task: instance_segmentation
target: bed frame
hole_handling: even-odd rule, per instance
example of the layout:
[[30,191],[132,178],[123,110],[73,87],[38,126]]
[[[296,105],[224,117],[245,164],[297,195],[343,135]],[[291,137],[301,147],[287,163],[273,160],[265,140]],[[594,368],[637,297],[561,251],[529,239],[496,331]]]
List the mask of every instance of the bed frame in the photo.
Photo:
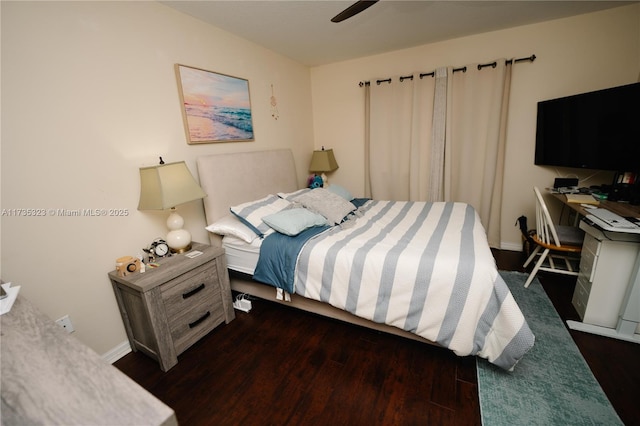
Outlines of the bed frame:
[[[281,192],[292,192],[300,188],[298,181],[292,152],[287,149],[211,155],[197,157],[197,166],[201,186],[208,196],[203,199],[207,225],[229,214],[230,206],[258,199],[270,194]],[[306,298],[295,294],[291,296],[291,302],[276,300],[276,288],[252,280],[248,275],[230,271],[231,290],[250,295],[349,323],[435,345],[435,343],[398,328],[370,321],[356,316],[327,304]],[[221,246],[221,238],[215,234],[209,233],[211,245]]]

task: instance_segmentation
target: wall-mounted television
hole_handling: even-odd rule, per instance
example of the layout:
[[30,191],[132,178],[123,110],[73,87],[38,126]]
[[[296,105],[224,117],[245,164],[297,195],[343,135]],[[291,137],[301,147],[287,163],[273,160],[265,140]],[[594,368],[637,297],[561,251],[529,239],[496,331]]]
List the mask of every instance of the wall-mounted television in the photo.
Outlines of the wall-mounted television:
[[539,102],[537,109],[537,118],[535,164],[538,165],[618,171],[640,171],[640,82],[627,85]]

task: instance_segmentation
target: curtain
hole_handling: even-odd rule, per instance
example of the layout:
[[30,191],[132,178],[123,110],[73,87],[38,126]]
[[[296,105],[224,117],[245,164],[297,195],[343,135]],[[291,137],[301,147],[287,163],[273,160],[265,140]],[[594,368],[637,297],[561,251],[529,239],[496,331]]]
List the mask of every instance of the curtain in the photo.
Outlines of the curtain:
[[445,169],[445,147],[447,123],[447,97],[451,90],[449,86],[451,81],[447,76],[452,73],[452,68],[440,67],[435,72],[435,82],[432,135],[431,144],[431,156],[429,176],[429,190],[426,196],[426,201],[444,201]]
[[511,74],[511,65],[505,65],[505,60],[499,60],[494,67],[466,66],[466,72],[454,72],[451,67],[438,68],[432,77],[419,78],[417,72],[412,79],[392,77],[390,82],[372,83],[365,91],[365,196],[381,200],[443,201],[457,201],[469,203],[477,210],[486,229],[490,246],[499,247],[506,125]]
[[421,78],[417,77],[410,79],[404,79],[401,83],[399,77],[393,77],[391,82],[372,83],[366,95],[368,102],[365,108],[367,126],[365,148],[365,155],[368,162],[368,176],[365,176],[365,187],[370,187],[370,197],[381,200],[425,200],[428,194],[431,151],[431,135],[432,127],[434,80],[430,77]]
[[498,60],[494,68],[489,69],[485,68],[479,70],[477,66],[468,66],[465,73],[460,72],[453,75],[448,107],[448,131],[445,155],[448,159],[445,174],[445,200],[465,202],[472,205],[478,212],[486,230],[490,246],[497,248],[500,244],[500,229],[508,101],[512,66],[505,64],[505,60]]

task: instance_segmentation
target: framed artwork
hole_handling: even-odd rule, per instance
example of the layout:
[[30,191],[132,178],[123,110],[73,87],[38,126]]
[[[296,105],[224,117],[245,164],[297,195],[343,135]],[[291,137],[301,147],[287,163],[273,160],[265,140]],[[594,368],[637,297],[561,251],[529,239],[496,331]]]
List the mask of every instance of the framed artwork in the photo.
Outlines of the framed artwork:
[[254,141],[254,136],[250,98],[248,80],[178,64],[175,66],[186,134],[188,144],[227,142]]

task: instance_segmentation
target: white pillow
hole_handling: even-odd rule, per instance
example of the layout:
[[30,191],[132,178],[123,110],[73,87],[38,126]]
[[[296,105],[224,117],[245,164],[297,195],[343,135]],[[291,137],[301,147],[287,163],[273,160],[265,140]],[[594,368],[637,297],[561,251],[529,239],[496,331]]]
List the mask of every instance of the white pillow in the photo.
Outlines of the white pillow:
[[278,212],[291,206],[290,202],[274,195],[269,195],[261,199],[248,202],[230,208],[231,212],[256,233],[261,238],[274,231],[267,224],[262,221],[262,217]]
[[310,191],[312,189],[306,188],[302,188],[304,189],[297,190],[293,192],[289,193],[283,193],[281,192],[277,194],[279,197],[287,200],[292,201],[296,196],[301,195],[305,193]]
[[306,208],[323,216],[328,220],[330,224],[340,224],[349,213],[356,209],[355,205],[340,196],[322,188],[317,188],[298,196],[294,197],[292,201],[300,203]]
[[257,238],[257,234],[251,229],[244,224],[234,215],[228,215],[208,226],[205,229],[210,232],[224,236],[233,236],[242,240],[248,243],[250,243]]
[[296,236],[301,232],[313,226],[323,226],[328,225],[327,219],[323,216],[313,212],[304,208],[291,208],[263,217],[262,220],[278,232],[290,236]]

